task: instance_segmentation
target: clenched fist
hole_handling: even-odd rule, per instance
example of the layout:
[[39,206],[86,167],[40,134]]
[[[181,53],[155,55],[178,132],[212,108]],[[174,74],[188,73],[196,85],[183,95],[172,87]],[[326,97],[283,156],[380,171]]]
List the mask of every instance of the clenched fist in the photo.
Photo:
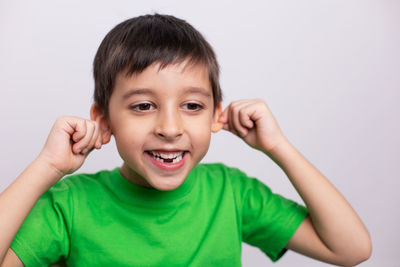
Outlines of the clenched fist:
[[77,117],[59,117],[56,121],[51,130],[44,147],[39,156],[40,159],[45,161],[48,165],[56,170],[62,176],[72,173],[81,167],[88,154],[95,148],[100,149],[103,144],[103,139],[100,132],[98,123],[96,121],[88,120]]

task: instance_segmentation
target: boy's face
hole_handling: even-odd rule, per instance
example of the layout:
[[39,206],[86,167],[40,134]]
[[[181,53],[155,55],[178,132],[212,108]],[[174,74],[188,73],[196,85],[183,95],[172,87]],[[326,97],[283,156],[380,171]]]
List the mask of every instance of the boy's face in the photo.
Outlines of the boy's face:
[[221,104],[214,113],[212,91],[207,70],[203,65],[186,66],[182,63],[177,65],[170,65],[161,70],[158,69],[159,64],[154,64],[146,68],[142,73],[128,77],[121,73],[117,76],[114,90],[110,98],[108,126],[115,138],[118,150],[124,162],[120,172],[125,178],[140,186],[156,188],[160,190],[172,190],[180,186],[194,166],[204,157],[209,147],[212,130],[218,128],[218,121],[221,111]]

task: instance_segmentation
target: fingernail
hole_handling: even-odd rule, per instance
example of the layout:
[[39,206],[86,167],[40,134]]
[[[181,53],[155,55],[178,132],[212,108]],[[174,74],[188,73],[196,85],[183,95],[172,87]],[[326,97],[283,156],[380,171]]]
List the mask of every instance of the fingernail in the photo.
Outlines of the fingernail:
[[86,148],[82,150],[82,154],[86,154],[88,151],[88,149]]

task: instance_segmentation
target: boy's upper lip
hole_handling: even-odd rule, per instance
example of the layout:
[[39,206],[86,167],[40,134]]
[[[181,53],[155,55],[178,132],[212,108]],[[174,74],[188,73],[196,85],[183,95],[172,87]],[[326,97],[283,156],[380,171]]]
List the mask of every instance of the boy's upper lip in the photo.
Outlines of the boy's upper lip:
[[180,152],[184,152],[188,151],[186,149],[172,148],[155,148],[153,149],[146,149],[146,151],[151,151],[160,152],[169,153]]

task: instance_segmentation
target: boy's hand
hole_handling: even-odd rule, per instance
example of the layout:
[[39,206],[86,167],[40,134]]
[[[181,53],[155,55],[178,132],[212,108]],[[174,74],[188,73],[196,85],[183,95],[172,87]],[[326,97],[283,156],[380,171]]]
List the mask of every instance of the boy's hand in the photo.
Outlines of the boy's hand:
[[51,130],[45,145],[38,158],[56,171],[59,175],[60,180],[64,175],[72,173],[80,168],[87,156],[91,151],[94,148],[100,149],[103,144],[101,134],[99,130],[99,126],[97,122],[75,117],[59,117],[56,121]]
[[271,151],[274,147],[284,141],[285,141],[285,137],[279,127],[277,123],[264,100],[260,99],[253,99],[249,100],[241,100],[232,102],[225,109],[219,118],[219,122],[224,124],[223,129],[227,130],[240,137],[249,145],[254,148],[267,153]]

